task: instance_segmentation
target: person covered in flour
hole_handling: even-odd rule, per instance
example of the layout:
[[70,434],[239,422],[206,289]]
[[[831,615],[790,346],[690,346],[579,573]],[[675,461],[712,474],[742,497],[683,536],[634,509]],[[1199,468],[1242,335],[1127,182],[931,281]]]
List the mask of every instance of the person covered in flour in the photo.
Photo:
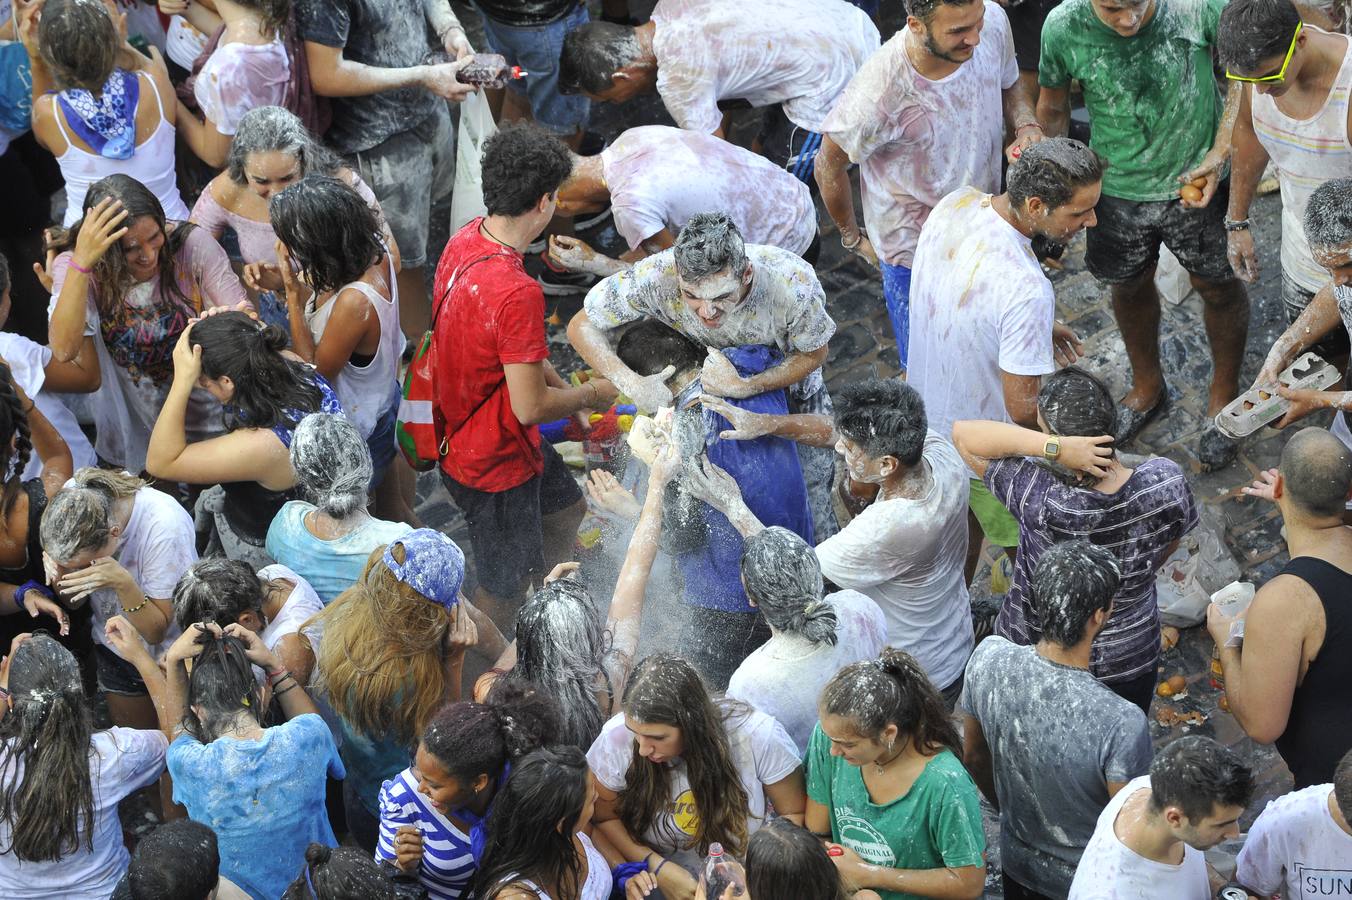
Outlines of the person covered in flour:
[[[710,212],[693,216],[678,235],[674,246],[598,283],[587,295],[583,309],[569,322],[568,337],[583,359],[642,409],[650,411],[673,404],[673,393],[666,383],[674,370],[640,376],[615,353],[614,340],[621,326],[646,318],[657,319],[708,348],[700,379],[705,394],[739,400],[777,389],[788,389],[790,413],[830,413],[831,403],[821,372],[836,325],[826,309],[825,294],[813,268],[795,254],[775,247],[745,244],[740,229],[726,213]],[[838,531],[829,498],[834,469],[834,455],[825,448],[799,448],[799,455],[808,488],[816,538],[820,540]],[[720,350],[743,345],[772,345],[783,354],[782,362],[746,378]]]

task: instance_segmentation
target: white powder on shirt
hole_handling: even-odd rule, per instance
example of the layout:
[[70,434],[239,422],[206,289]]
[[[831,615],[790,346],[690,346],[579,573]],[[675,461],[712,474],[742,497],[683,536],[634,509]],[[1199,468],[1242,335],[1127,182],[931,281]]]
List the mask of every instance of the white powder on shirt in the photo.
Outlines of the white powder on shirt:
[[918,74],[906,54],[907,29],[898,33],[862,66],[823,123],[822,130],[860,166],[864,220],[870,238],[881,259],[893,265],[911,266],[920,231],[934,206],[947,194],[969,185],[990,193],[1000,189],[1003,134],[1003,90],[1016,83],[1018,76],[1011,30],[1004,9],[987,1],[982,36],[972,58],[947,77],[934,81]]

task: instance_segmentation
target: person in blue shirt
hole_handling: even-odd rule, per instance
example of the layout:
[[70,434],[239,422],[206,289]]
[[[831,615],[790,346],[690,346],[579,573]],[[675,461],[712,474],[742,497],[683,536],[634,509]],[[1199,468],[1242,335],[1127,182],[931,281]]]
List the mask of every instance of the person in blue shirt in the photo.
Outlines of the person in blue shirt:
[[[772,435],[745,441],[720,440],[719,433],[733,427],[725,418],[699,405],[701,368],[708,352],[722,352],[745,379],[782,363],[784,355],[775,347],[749,345],[710,351],[656,320],[645,320],[630,327],[617,343],[616,352],[624,364],[645,377],[672,367],[674,371],[667,383],[676,399],[673,435],[687,461],[705,457],[731,475],[762,523],[784,527],[814,544],[813,522],[803,473],[794,442]],[[675,555],[684,581],[683,601],[688,615],[679,643],[682,653],[696,668],[712,689],[722,690],[741,661],[771,636],[768,628],[748,601],[739,574],[744,540],[724,515],[687,492],[680,476],[667,486],[663,531],[667,550]],[[789,406],[786,391],[779,389],[728,402],[739,408],[766,414],[787,415]]]

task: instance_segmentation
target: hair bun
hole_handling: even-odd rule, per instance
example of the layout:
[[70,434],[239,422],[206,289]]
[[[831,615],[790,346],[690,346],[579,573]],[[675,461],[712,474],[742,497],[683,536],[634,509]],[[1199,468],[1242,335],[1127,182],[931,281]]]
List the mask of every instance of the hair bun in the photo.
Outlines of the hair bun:
[[258,331],[260,343],[267,349],[273,352],[280,352],[288,348],[289,342],[289,334],[279,326],[265,323]]
[[305,855],[306,866],[313,867],[325,864],[330,860],[332,853],[332,848],[320,843],[313,842],[306,848]]

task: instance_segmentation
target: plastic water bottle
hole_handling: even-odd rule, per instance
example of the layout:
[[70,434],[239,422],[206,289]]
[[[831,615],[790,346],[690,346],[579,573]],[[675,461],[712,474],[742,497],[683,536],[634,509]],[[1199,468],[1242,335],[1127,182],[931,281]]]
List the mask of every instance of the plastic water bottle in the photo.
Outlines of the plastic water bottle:
[[709,851],[700,880],[702,895],[706,900],[724,900],[746,896],[746,885],[745,876],[742,866],[734,859],[725,855],[722,845],[716,842],[710,845]]
[[525,77],[527,73],[518,66],[509,66],[505,57],[499,54],[482,53],[473,55],[472,61],[456,74],[457,80],[463,83],[472,84],[492,88],[502,88],[508,81]]

